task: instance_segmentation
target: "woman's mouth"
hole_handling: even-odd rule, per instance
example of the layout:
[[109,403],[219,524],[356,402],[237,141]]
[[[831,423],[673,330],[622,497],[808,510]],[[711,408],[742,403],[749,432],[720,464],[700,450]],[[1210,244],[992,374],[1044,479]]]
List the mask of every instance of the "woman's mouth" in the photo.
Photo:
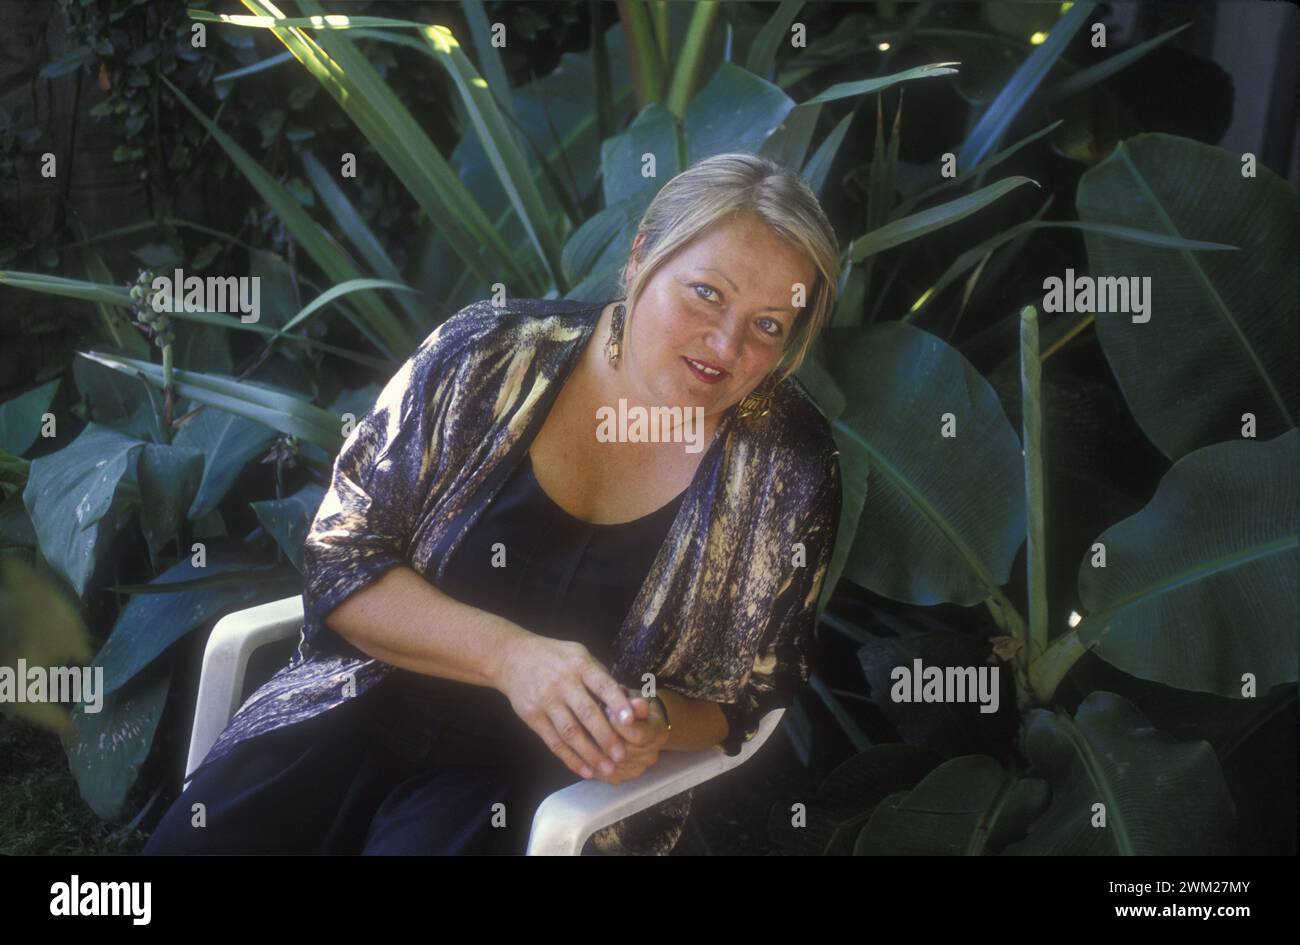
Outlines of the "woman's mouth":
[[683,360],[696,378],[704,383],[711,384],[717,383],[724,379],[728,376],[728,372],[708,366],[687,357],[683,356]]

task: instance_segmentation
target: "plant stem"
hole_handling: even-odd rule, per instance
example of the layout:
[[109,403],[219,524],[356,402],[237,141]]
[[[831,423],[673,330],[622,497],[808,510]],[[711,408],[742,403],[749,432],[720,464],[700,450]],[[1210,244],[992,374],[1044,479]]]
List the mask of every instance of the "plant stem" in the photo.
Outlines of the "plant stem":
[[698,79],[709,36],[719,12],[719,4],[715,1],[697,3],[693,10],[684,45],[672,75],[665,107],[680,119],[684,119],[686,108]]
[[1044,494],[1041,374],[1037,312],[1031,305],[1021,310],[1020,352],[1022,391],[1024,473],[1027,508],[1027,571],[1028,627],[1025,660],[1030,662],[1046,651],[1048,614],[1046,584]]
[[173,370],[174,366],[173,361],[174,353],[173,344],[169,343],[163,346],[164,404],[163,432],[166,442],[170,445],[172,438],[172,418],[174,403]]
[[651,22],[644,0],[618,0],[618,10],[625,37],[629,66],[636,94],[638,112],[651,102],[662,101],[664,89],[664,67],[660,60]]

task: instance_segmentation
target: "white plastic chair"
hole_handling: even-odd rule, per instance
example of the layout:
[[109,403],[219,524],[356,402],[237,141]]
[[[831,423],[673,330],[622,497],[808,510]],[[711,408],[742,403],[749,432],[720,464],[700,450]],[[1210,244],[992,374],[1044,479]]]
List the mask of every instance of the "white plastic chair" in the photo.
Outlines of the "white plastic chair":
[[[587,839],[598,830],[741,765],[753,756],[776,728],[785,710],[775,708],[764,717],[757,733],[736,756],[728,756],[716,747],[692,751],[665,751],[643,776],[616,786],[593,780],[575,783],[548,796],[535,813],[526,854],[531,855],[578,855]],[[265,645],[300,635],[304,615],[301,595],[234,612],[220,619],[211,633],[204,656],[185,776],[186,789],[190,778],[240,706],[248,664],[253,652]]]

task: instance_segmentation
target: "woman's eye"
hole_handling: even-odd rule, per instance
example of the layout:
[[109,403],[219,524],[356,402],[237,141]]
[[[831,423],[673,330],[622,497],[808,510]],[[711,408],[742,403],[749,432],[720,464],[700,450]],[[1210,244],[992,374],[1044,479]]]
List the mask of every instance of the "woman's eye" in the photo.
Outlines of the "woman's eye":
[[716,290],[709,286],[702,284],[694,284],[693,287],[696,291],[697,296],[708,301],[704,296],[700,295],[700,290],[716,294]]
[[761,329],[766,333],[775,337],[780,335],[783,329],[781,323],[771,318],[765,318],[760,321],[767,323],[772,327]]

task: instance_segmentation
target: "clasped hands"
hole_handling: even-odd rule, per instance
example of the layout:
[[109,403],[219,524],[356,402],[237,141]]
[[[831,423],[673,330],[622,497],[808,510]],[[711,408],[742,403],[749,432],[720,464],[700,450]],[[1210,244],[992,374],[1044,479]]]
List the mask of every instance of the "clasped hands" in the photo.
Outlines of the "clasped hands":
[[528,635],[502,658],[496,687],[507,696],[515,713],[541,738],[551,752],[579,777],[599,780],[616,785],[639,777],[655,762],[668,737],[667,724],[658,706],[641,696],[639,691],[620,685],[580,643]]
[[640,777],[650,766],[657,762],[660,750],[668,739],[668,727],[659,704],[654,703],[640,695],[639,690],[624,687],[626,695],[631,701],[634,717],[631,723],[620,723],[609,707],[605,707],[606,715],[624,741],[624,759],[616,764],[613,775],[599,778],[609,783],[618,784]]

